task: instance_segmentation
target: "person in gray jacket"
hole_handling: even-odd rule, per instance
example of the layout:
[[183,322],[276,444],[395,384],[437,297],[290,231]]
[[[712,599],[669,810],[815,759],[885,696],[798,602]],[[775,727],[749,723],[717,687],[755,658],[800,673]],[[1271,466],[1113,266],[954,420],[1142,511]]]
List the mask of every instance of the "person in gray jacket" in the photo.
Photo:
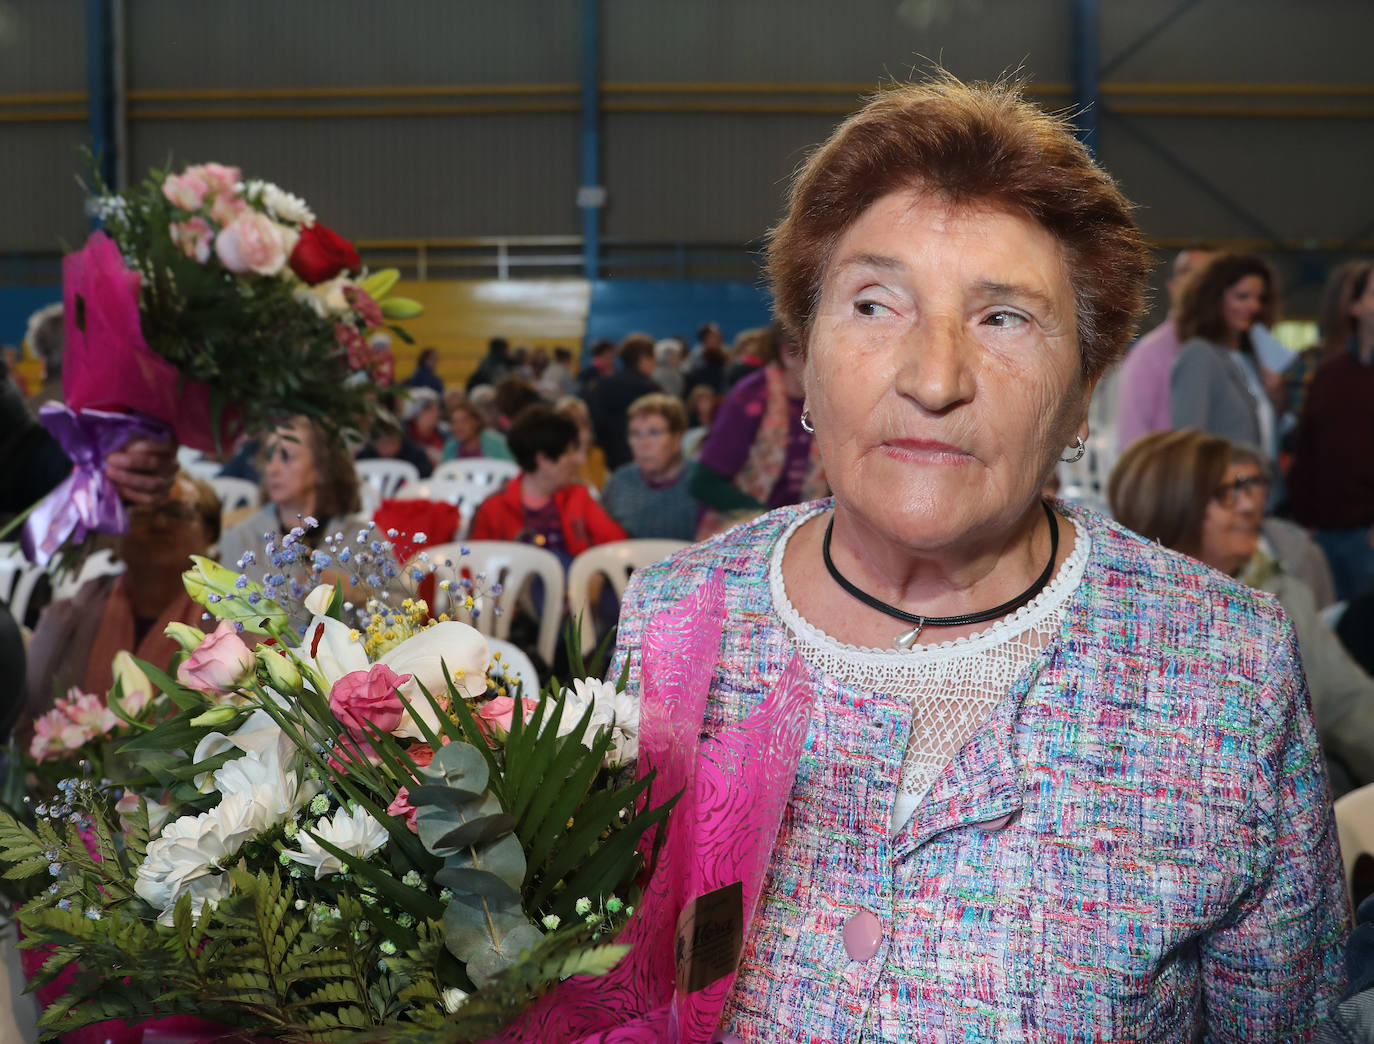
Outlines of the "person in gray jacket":
[[1274,460],[1279,419],[1275,404],[1282,391],[1282,378],[1261,365],[1250,341],[1250,330],[1257,322],[1272,325],[1277,307],[1278,285],[1272,269],[1260,256],[1248,254],[1224,253],[1215,257],[1190,277],[1182,292],[1177,322],[1181,345],[1170,374],[1170,407],[1172,428],[1197,428],[1236,443],[1260,448],[1269,460]]

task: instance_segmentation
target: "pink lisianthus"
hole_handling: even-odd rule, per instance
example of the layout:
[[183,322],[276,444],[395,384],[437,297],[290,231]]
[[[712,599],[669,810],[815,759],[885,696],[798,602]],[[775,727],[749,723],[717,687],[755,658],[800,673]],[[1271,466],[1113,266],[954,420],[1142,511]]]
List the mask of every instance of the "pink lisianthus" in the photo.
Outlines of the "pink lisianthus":
[[243,214],[251,211],[246,202],[235,196],[224,194],[216,194],[210,208],[211,218],[222,227],[227,227]]
[[417,818],[417,809],[408,802],[408,787],[402,786],[397,792],[395,797],[386,810],[389,815],[397,817],[404,817],[408,829],[414,833],[418,833]]
[[196,211],[203,205],[210,190],[210,183],[199,168],[193,167],[179,175],[170,175],[163,181],[162,192],[165,198],[174,205],[188,211]]
[[204,693],[221,695],[236,689],[254,668],[255,660],[252,652],[238,636],[234,624],[226,620],[219,624],[177,669],[177,681],[187,687]]
[[185,255],[203,264],[209,260],[214,233],[208,221],[198,216],[183,222],[170,225],[170,234],[172,239],[182,250]]
[[405,708],[396,692],[398,687],[410,681],[411,675],[397,675],[387,664],[373,664],[367,671],[359,670],[345,675],[334,684],[329,695],[330,710],[356,740],[365,740],[367,736],[363,722],[382,732],[391,733],[400,724]]
[[286,263],[287,255],[282,228],[258,211],[244,210],[221,230],[215,240],[215,252],[226,269],[236,273],[254,272],[259,275],[270,276],[280,272]]

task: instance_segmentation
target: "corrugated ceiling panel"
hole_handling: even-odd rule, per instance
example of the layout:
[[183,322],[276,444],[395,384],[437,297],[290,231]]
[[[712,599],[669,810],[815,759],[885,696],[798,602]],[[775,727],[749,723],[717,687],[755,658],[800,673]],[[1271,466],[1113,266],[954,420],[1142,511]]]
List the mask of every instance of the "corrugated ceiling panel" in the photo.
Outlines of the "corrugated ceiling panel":
[[141,122],[134,125],[133,170],[165,165],[169,154],[178,165],[210,159],[238,164],[247,175],[272,180],[306,199],[325,222],[351,238],[375,238],[574,233],[581,228],[576,204],[578,127],[575,114],[293,120]]

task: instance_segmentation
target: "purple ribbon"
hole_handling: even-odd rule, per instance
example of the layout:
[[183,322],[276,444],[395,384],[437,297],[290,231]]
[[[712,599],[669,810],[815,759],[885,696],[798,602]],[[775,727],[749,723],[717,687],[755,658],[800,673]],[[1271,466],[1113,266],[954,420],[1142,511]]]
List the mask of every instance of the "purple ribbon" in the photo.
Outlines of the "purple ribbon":
[[171,438],[170,427],[145,415],[88,409],[77,412],[57,403],[46,403],[40,409],[40,419],[75,465],[71,475],[34,508],[21,529],[21,545],[30,562],[45,566],[71,536],[79,543],[90,530],[121,535],[128,527],[128,520],[116,487],[103,470],[107,456],[137,435],[159,442]]

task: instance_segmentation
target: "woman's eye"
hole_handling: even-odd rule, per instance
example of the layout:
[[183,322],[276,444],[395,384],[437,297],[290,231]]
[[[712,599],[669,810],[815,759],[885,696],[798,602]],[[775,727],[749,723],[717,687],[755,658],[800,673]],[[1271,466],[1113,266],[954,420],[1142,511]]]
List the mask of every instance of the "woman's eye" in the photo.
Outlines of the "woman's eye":
[[871,300],[860,300],[854,306],[855,310],[859,315],[867,317],[872,317],[880,315],[888,310],[886,306]]
[[985,317],[984,323],[991,326],[1004,328],[1018,325],[1028,321],[1025,316],[1019,313],[1007,310],[999,310],[991,313]]

